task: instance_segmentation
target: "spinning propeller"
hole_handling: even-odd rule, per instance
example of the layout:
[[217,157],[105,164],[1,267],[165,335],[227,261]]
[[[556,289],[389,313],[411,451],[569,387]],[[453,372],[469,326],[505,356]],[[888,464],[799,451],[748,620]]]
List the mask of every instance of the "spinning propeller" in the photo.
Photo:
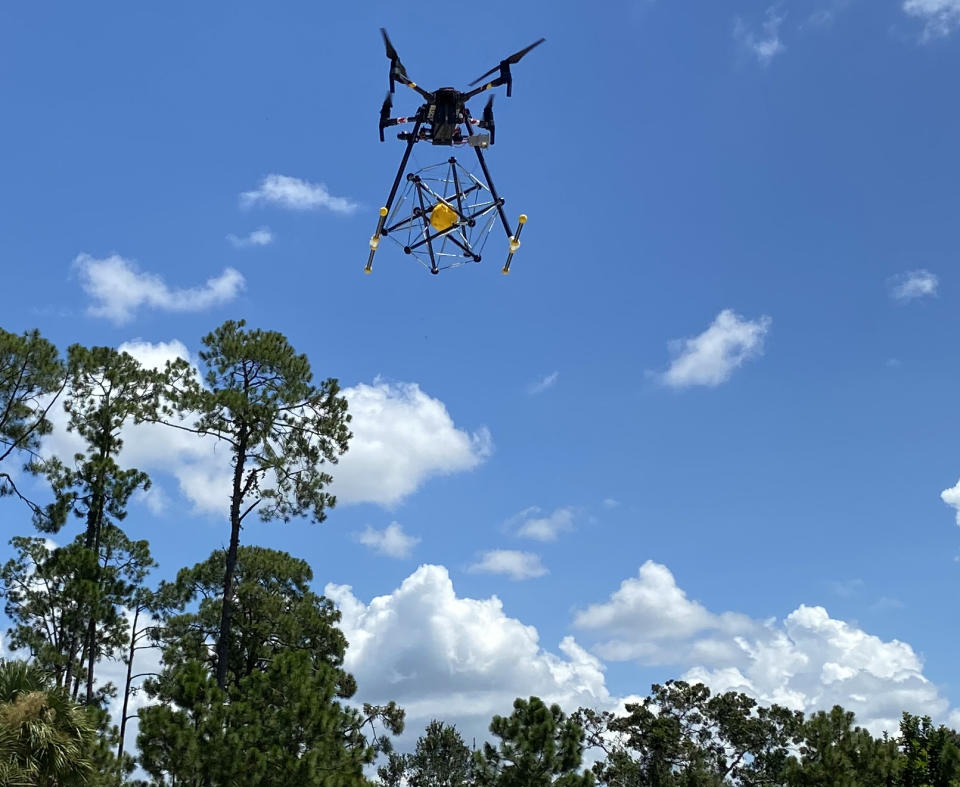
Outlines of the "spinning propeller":
[[490,145],[494,144],[495,140],[495,125],[493,111],[494,94],[491,94],[483,110],[480,127],[490,132]]
[[396,50],[392,44],[385,29],[381,27],[380,29],[384,42],[386,53],[391,62],[389,80],[389,89],[392,94],[395,90],[395,80],[401,81],[401,83],[406,84],[410,82],[403,65]]
[[392,97],[388,91],[382,105],[380,113],[379,130],[380,141],[384,142],[384,129],[389,126],[394,124],[390,122],[391,120],[390,114],[392,107]]
[[532,44],[502,60],[499,64],[469,84],[471,87],[478,84],[487,77],[499,70],[500,74],[497,80],[494,80],[499,84],[507,84],[506,95],[511,97],[512,79],[510,71],[510,66],[517,63],[530,51],[545,41],[545,38],[542,38]]

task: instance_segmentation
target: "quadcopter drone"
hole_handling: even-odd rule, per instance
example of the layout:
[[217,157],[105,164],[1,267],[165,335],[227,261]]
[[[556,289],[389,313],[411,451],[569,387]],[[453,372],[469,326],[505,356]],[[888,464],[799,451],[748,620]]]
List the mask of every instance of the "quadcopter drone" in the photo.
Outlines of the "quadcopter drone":
[[[507,236],[509,252],[501,273],[508,274],[513,256],[520,244],[519,237],[527,217],[521,213],[514,233],[503,210],[504,200],[495,191],[482,150],[495,143],[495,127],[492,95],[486,103],[480,120],[473,118],[465,105],[468,100],[494,87],[506,84],[506,96],[512,95],[511,67],[546,39],[541,39],[508,57],[470,84],[471,90],[462,92],[450,86],[429,92],[410,79],[384,28],[380,28],[389,62],[389,90],[380,110],[379,139],[384,142],[384,130],[395,125],[413,123],[413,129],[396,134],[406,145],[399,168],[385,205],[380,208],[377,228],[370,240],[370,253],[364,271],[370,274],[374,257],[383,236],[391,238],[433,273],[469,262],[480,262],[483,244],[498,217]],[[481,171],[475,174],[453,156],[444,161],[406,174],[406,187],[396,199],[414,144],[422,141],[437,146],[470,146],[475,152]],[[412,117],[391,117],[392,99],[396,83],[408,86],[422,97],[425,102]],[[478,84],[496,73],[492,80]]]

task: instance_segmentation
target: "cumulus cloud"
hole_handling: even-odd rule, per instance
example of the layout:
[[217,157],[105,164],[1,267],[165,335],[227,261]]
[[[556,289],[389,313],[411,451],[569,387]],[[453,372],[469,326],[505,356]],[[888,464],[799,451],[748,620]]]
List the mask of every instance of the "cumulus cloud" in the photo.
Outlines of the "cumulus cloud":
[[270,174],[263,178],[258,188],[240,194],[241,205],[245,207],[263,203],[300,211],[325,209],[335,213],[346,215],[351,214],[360,206],[347,198],[331,195],[324,183],[317,184],[286,175]]
[[232,234],[226,235],[227,240],[236,248],[243,248],[255,246],[265,246],[270,244],[274,239],[273,232],[267,227],[261,227],[244,236],[239,236]]
[[781,53],[786,49],[779,36],[779,30],[786,16],[781,12],[777,4],[768,8],[759,33],[748,28],[741,18],[736,19],[734,29],[734,37],[747,52],[756,59],[761,66],[768,66],[775,56]]
[[960,0],[904,0],[902,8],[906,14],[917,18],[924,23],[923,39],[928,40],[949,35],[960,26]]
[[942,491],[940,496],[944,503],[956,509],[956,520],[958,525],[960,525],[960,482],[959,480],[955,486]]
[[483,552],[478,561],[470,566],[468,570],[473,573],[482,573],[503,574],[514,580],[521,580],[539,577],[549,572],[543,565],[539,556],[535,553],[512,550],[497,549]]
[[327,584],[324,594],[337,604],[342,614],[341,628],[350,644],[344,666],[358,679],[358,701],[381,702],[393,699],[406,709],[408,728],[414,732],[434,717],[456,724],[466,740],[484,739],[491,715],[509,713],[514,697],[535,695],[571,711],[582,705],[612,709],[615,702],[606,688],[602,663],[579,646],[572,637],[564,637],[555,653],[540,646],[537,629],[507,615],[498,597],[480,599],[458,597],[446,567],[423,564],[394,591],[365,603],[354,595],[350,586]]
[[573,530],[574,516],[574,509],[567,507],[558,508],[550,513],[545,515],[540,507],[532,506],[511,517],[506,524],[507,529],[522,537],[544,542],[554,541],[561,533]]
[[195,366],[188,349],[184,343],[178,340],[172,340],[168,342],[148,342],[139,340],[125,342],[118,346],[118,352],[125,352],[135,359],[145,368],[162,370],[168,361],[174,361],[178,359],[186,360]]
[[139,308],[145,307],[174,312],[195,312],[228,302],[237,297],[244,287],[245,279],[237,270],[228,267],[218,276],[209,278],[202,286],[183,288],[171,288],[160,275],[140,271],[135,263],[117,255],[101,259],[97,259],[87,254],[81,254],[73,261],[83,289],[93,301],[86,312],[93,316],[104,317],[119,325],[130,321]]
[[399,523],[393,522],[382,530],[378,530],[368,525],[364,530],[355,534],[356,541],[385,556],[396,558],[405,558],[410,556],[412,549],[422,539],[406,534]]
[[[332,488],[340,503],[370,502],[390,507],[402,501],[430,478],[470,470],[482,463],[492,451],[492,439],[485,427],[469,433],[456,427],[443,402],[424,393],[415,383],[358,385],[344,390],[353,419],[350,426],[354,434],[348,451],[331,471],[335,478]],[[200,513],[222,514],[228,505],[231,473],[230,456],[216,440],[158,424],[125,425],[122,463],[153,473],[169,473],[177,479],[180,490]],[[148,367],[162,368],[166,361],[179,357],[190,360],[190,353],[180,341],[164,343],[130,342],[119,346]],[[44,441],[44,453],[70,457],[82,446],[75,433],[66,433],[63,412],[56,407],[53,416],[56,428]]]
[[936,296],[939,284],[939,280],[936,275],[925,269],[919,269],[895,276],[888,280],[890,295],[894,300],[903,301],[908,301],[926,297]]
[[728,380],[734,371],[747,360],[762,354],[764,340],[772,321],[767,315],[753,321],[745,319],[729,309],[724,309],[704,332],[695,337],[671,342],[671,346],[676,353],[676,357],[661,378],[666,385],[675,388],[683,388],[697,385],[716,386]]
[[608,660],[634,660],[644,664],[670,664],[685,669],[683,680],[706,683],[715,691],[740,690],[765,703],[776,703],[808,712],[839,704],[857,714],[858,722],[877,734],[883,730],[895,730],[902,710],[943,718],[949,705],[922,673],[922,662],[909,645],[896,640],[884,641],[849,623],[831,618],[823,607],[802,605],[781,620],[759,621],[734,612],[714,613],[698,602],[689,599],[666,567],[649,561],[642,566],[637,578],[628,579],[605,601],[588,607],[576,615],[574,625],[604,637],[593,650]]
[[639,660],[646,664],[671,664],[686,648],[688,655],[693,635],[708,632],[718,632],[730,636],[749,630],[751,623],[747,617],[730,613],[718,616],[710,612],[698,602],[689,600],[683,590],[676,585],[673,575],[666,566],[648,560],[640,567],[637,578],[627,578],[607,601],[591,605],[575,614],[574,626],[599,632],[608,637],[593,649],[603,657],[615,660]]
[[411,494],[429,478],[470,470],[482,463],[492,452],[492,440],[488,430],[482,427],[471,433],[456,427],[443,402],[428,395],[415,383],[388,383],[377,379],[373,385],[361,384],[343,390],[353,418],[351,429],[354,435],[349,449],[336,468],[333,490],[341,503],[370,502],[392,507]]
[[559,375],[559,371],[554,371],[528,386],[528,393],[531,395],[535,395],[543,392],[555,385]]

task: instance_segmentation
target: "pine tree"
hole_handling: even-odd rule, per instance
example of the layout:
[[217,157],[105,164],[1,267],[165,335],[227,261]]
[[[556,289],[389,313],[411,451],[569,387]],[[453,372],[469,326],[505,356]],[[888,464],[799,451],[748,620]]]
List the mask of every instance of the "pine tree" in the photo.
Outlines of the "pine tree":
[[475,764],[477,784],[487,787],[590,787],[594,784],[592,772],[579,773],[582,759],[584,732],[576,721],[566,717],[558,705],[547,706],[537,696],[528,699],[516,698],[513,713],[508,717],[494,716],[490,726],[491,733],[499,739],[498,745],[484,744],[483,753],[476,758]]
[[35,457],[42,437],[52,431],[52,425],[48,416],[66,385],[63,363],[55,346],[34,331],[18,335],[0,329],[0,497],[11,495],[18,497],[28,505],[37,517],[45,514],[42,508],[24,495],[17,485],[10,461],[14,456],[23,456],[30,462]]
[[221,550],[206,561],[179,573],[176,584],[182,602],[193,610],[170,616],[163,629],[164,670],[159,678],[146,682],[147,690],[159,703],[141,711],[138,741],[144,769],[160,784],[323,785],[327,787],[358,787],[365,784],[362,770],[386,744],[371,745],[363,729],[381,720],[392,734],[402,730],[402,712],[392,704],[382,708],[365,706],[362,713],[344,704],[356,689],[354,679],[341,668],[347,643],[336,625],[340,614],[329,601],[309,591],[311,573],[307,564],[284,553],[257,547],[238,548],[233,589],[234,620],[226,650],[229,659],[228,682],[222,690],[216,682],[214,644],[218,638],[222,599],[219,592],[227,555]]
[[234,590],[233,585],[242,523],[256,509],[262,521],[308,516],[317,524],[326,518],[326,510],[336,504],[334,496],[324,490],[333,479],[323,468],[324,463],[334,463],[346,449],[349,439],[347,405],[334,378],[313,386],[309,359],[296,353],[282,333],[244,329],[245,321],[228,321],[203,339],[205,349],[198,355],[207,368],[203,386],[184,379],[174,394],[178,411],[197,415],[191,430],[228,444],[233,465],[229,512],[230,536],[222,582],[223,603],[217,638],[217,684],[222,690],[227,686]]

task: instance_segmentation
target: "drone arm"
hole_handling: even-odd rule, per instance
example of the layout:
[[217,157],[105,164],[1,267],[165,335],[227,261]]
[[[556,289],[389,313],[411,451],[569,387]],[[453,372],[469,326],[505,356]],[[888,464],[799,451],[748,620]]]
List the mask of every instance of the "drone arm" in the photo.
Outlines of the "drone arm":
[[409,86],[416,91],[423,97],[429,100],[432,95],[417,86],[408,76],[397,51],[390,40],[385,28],[380,28],[385,48],[386,55],[390,61],[389,82],[389,92],[393,95],[396,82]]
[[380,141],[384,142],[384,129],[390,127],[411,122],[415,119],[406,117],[397,117],[395,118],[389,118],[381,119],[379,126],[380,137]]
[[508,84],[508,96],[510,95],[509,88],[512,81],[502,76],[497,77],[497,78],[463,94],[463,100],[466,101],[485,91],[504,84]]
[[466,99],[489,88],[503,84],[507,86],[506,94],[509,98],[512,93],[512,78],[510,68],[512,64],[516,64],[529,52],[544,42],[545,38],[541,38],[532,44],[500,61],[498,65],[488,71],[476,80],[470,83],[470,86],[476,85],[499,70],[499,74],[497,78],[483,85],[470,93],[465,94]]
[[402,69],[391,71],[391,92],[393,92],[393,86],[394,80],[411,88],[422,97],[428,101],[432,99],[432,94],[425,90],[416,83],[410,80]]

